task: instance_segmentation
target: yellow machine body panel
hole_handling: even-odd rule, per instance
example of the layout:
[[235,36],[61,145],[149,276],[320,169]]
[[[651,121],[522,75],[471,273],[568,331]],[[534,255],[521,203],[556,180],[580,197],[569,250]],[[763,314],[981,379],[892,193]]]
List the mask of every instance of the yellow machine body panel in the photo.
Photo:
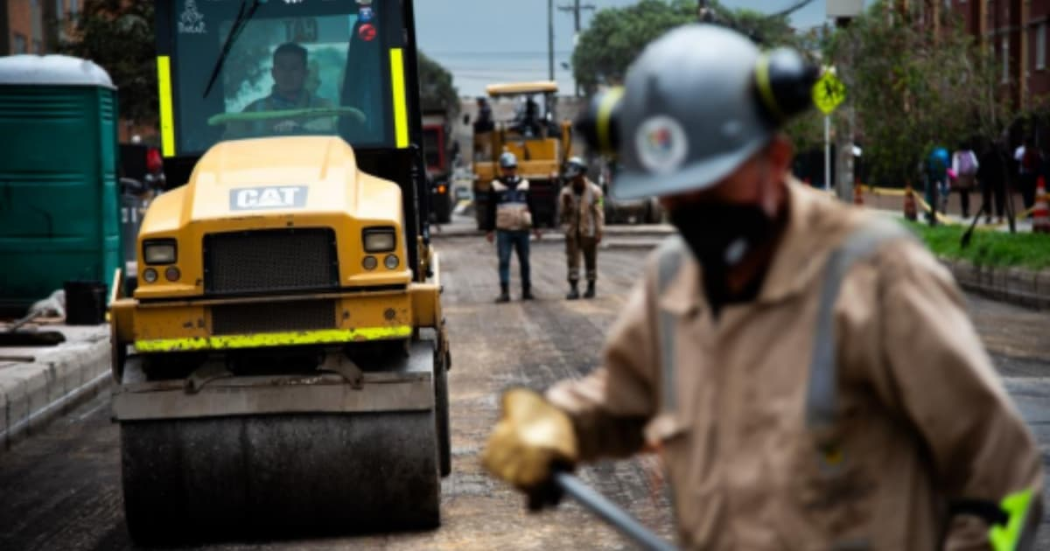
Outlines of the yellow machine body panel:
[[[401,190],[395,183],[378,179],[358,170],[352,148],[335,136],[255,139],[222,142],[207,152],[197,164],[187,185],[159,197],[153,203],[144,218],[139,236],[138,261],[140,267],[135,298],[143,300],[199,297],[205,293],[202,243],[206,235],[261,230],[287,230],[297,228],[327,228],[334,232],[338,248],[339,285],[348,287],[407,284],[411,278],[402,231]],[[377,269],[367,271],[362,265],[366,253],[362,246],[362,232],[367,228],[393,228],[397,243],[393,252],[401,260],[395,269],[387,269],[380,257]],[[178,253],[177,267],[181,276],[174,282],[163,277],[168,265],[155,266],[160,275],[155,283],[145,282],[144,242],[166,239],[175,241]]]
[[486,91],[489,96],[494,97],[509,95],[557,93],[558,89],[556,81],[534,81],[532,82],[507,83],[493,84],[486,87]]
[[[147,212],[138,239],[139,282],[133,297],[114,301],[111,312],[115,336],[143,353],[254,348],[410,338],[417,327],[437,327],[440,323],[439,284],[414,283],[406,261],[408,243],[404,242],[400,187],[357,170],[353,149],[338,137],[290,137],[231,141],[217,144],[200,159],[187,185],[158,197]],[[302,240],[307,234],[329,254],[320,269],[330,266],[331,278],[324,281],[326,288],[290,289],[300,270],[309,271],[296,249],[313,246]],[[175,254],[159,263],[146,250],[154,243],[175,245]],[[387,246],[379,252],[366,250],[365,237],[372,232],[385,233]],[[231,255],[253,272],[226,274],[240,269],[238,263],[214,258],[219,254]],[[216,239],[234,239],[220,248]],[[271,242],[278,247],[273,252],[264,247]],[[240,287],[228,288],[230,280]]]
[[[560,135],[543,138],[522,139],[520,135],[508,129],[506,123],[500,123],[494,131],[475,135],[476,148],[484,153],[474,163],[475,189],[485,191],[489,190],[492,180],[499,176],[498,165],[498,154],[507,151],[514,153],[518,160],[518,175],[531,180],[546,180],[556,178],[560,171],[562,163],[571,155],[571,122],[563,121]],[[494,155],[490,152],[499,152]]]

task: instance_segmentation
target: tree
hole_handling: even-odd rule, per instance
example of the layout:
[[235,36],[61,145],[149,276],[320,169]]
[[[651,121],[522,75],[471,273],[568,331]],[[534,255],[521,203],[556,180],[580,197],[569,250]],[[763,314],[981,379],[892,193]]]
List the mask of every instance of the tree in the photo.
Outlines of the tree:
[[156,75],[154,33],[154,9],[152,1],[98,0],[86,0],[80,13],[74,22],[76,26],[71,38],[60,44],[60,52],[92,60],[106,70],[119,90],[120,113],[123,118],[139,123],[149,123],[157,120]]
[[[696,0],[642,0],[638,4],[624,8],[599,10],[590,26],[581,36],[573,55],[574,76],[587,95],[594,93],[598,85],[621,84],[628,67],[649,43],[675,27],[698,21]],[[771,16],[748,9],[730,10],[718,2],[711,2],[709,7],[714,10],[716,22],[742,32],[766,49],[782,46],[792,47],[804,53],[808,52],[805,37],[798,34],[791,28],[787,16]],[[819,117],[814,114],[806,114],[789,123],[786,130],[801,151],[814,147],[822,141],[822,126]]]
[[987,52],[977,48],[958,22],[948,13],[937,26],[917,8],[903,9],[883,0],[879,0],[847,28],[836,33],[829,46],[829,54],[846,86],[856,112],[857,122],[866,139],[865,158],[876,176],[891,182],[914,183],[921,178],[921,166],[928,153],[937,145],[953,148],[961,141],[1012,121],[1009,107],[1002,101],[990,67],[995,64]]
[[450,72],[434,60],[426,56],[423,52],[418,51],[418,71],[421,102],[423,110],[448,110],[450,119],[456,116],[459,110],[459,99],[457,90],[453,84],[453,78]]
[[592,94],[600,84],[620,84],[629,65],[648,43],[673,28],[697,20],[696,3],[690,0],[676,0],[669,2],[662,0],[642,0],[635,5],[622,8],[602,9],[596,13],[589,28],[581,34],[572,58],[575,78],[586,94]]

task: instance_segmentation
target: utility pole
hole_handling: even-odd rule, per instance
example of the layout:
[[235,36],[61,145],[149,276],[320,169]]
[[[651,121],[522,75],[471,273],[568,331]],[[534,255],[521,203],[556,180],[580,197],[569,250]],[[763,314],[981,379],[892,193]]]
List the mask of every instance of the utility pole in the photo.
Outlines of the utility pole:
[[[573,44],[574,48],[578,42],[581,26],[581,10],[589,10],[593,11],[597,8],[592,4],[581,5],[581,0],[574,0],[573,5],[567,6],[559,6],[557,10],[565,12],[571,12],[574,17],[574,37]],[[575,94],[578,98],[580,95],[580,91],[578,81],[575,85]]]
[[[855,111],[848,93],[846,101],[838,118],[839,124],[835,130],[835,144],[836,154],[834,186],[840,200],[847,203],[853,201],[855,177],[854,162],[854,149]],[[849,26],[852,19],[860,15],[863,9],[863,2],[859,0],[829,0],[826,4],[826,17],[833,19],[837,32],[844,32]],[[853,61],[854,49],[850,43],[848,58],[843,62],[847,65]],[[908,0],[897,0],[904,3]]]
[[[842,202],[851,203],[855,192],[854,185],[856,177],[854,167],[854,111],[851,100],[847,94],[846,104],[840,117],[841,126],[836,129],[835,137],[836,159],[835,167],[837,195]],[[835,25],[840,31],[844,31],[849,26],[850,18],[836,18]],[[853,50],[852,45],[849,49],[849,58],[845,63],[851,63]]]
[[548,56],[549,80],[553,81],[555,80],[554,71],[554,35],[553,12],[553,0],[548,0]]

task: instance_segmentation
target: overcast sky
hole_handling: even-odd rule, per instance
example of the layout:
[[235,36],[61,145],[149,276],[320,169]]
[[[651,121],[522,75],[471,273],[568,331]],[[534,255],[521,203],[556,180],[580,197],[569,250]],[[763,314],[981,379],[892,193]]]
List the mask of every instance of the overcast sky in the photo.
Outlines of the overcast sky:
[[[421,49],[451,70],[461,94],[476,95],[481,93],[485,84],[497,81],[543,79],[547,74],[547,0],[417,0],[415,6],[418,43]],[[555,45],[557,72],[556,77],[564,89],[572,83],[571,72],[560,64],[569,61],[573,46],[573,19],[571,13],[555,11]],[[824,20],[825,0],[816,0],[796,13],[791,21],[798,29],[820,25]],[[723,0],[723,4],[735,8],[748,8],[768,13],[780,11],[797,0]],[[583,0],[581,4],[594,4],[597,8],[616,7],[634,4],[635,0]],[[585,29],[594,12],[585,10],[582,24]],[[555,6],[571,4],[571,0],[555,0]]]

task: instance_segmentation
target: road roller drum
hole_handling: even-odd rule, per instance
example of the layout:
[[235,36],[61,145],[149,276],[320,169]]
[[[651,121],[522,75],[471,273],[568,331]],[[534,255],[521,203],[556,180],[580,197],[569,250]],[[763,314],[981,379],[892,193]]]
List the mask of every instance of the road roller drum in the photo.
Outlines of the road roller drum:
[[374,371],[362,371],[356,383],[346,378],[349,373],[316,372],[254,377],[213,375],[194,389],[187,381],[193,379],[149,381],[140,362],[130,361],[114,405],[121,432],[121,452],[125,508],[129,531],[136,543],[167,543],[172,542],[434,528],[439,525],[440,473],[447,444],[447,388],[444,382],[444,357],[429,340],[413,343],[408,354],[389,359]]

